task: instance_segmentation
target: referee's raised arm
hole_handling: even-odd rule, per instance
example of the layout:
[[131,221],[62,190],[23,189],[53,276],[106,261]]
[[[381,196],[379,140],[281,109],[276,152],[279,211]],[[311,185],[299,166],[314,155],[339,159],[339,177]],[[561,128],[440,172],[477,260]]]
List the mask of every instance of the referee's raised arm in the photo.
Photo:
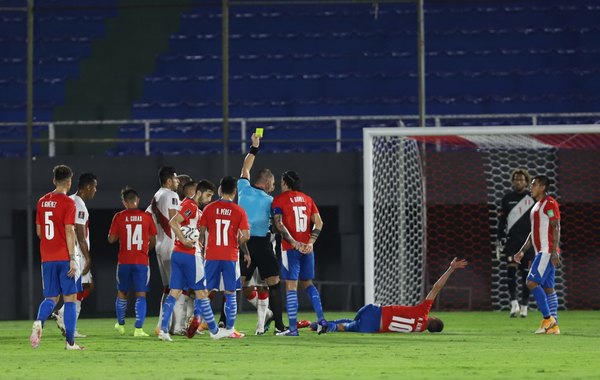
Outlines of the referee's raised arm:
[[250,180],[250,171],[253,165],[255,158],[257,151],[258,153],[260,142],[260,138],[254,132],[251,137],[252,142],[252,146],[249,152],[246,156],[244,160],[241,172],[240,177]]

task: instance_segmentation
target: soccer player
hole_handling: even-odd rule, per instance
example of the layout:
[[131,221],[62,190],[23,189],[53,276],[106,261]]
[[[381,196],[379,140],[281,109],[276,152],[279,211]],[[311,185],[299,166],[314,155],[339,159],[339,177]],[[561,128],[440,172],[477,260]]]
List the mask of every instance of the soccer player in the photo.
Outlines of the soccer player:
[[[529,297],[530,293],[526,283],[528,271],[534,256],[533,249],[527,250],[520,264],[515,262],[513,258],[525,241],[531,230],[530,217],[530,211],[535,202],[528,192],[527,188],[530,181],[530,176],[526,169],[519,169],[511,171],[511,179],[513,190],[502,198],[497,234],[499,240],[496,242],[498,254],[503,253],[507,267],[506,274],[511,306],[510,317],[515,318],[519,312],[522,318],[527,316]],[[517,268],[522,282],[521,303],[517,299],[516,290],[517,286]]]
[[184,186],[188,183],[192,181],[192,177],[188,175],[184,174],[181,174],[177,176],[179,182],[178,184],[177,191],[176,191],[179,197],[180,201],[183,201],[188,196],[184,190]]
[[152,214],[157,230],[157,236],[155,249],[161,278],[164,287],[161,302],[158,324],[156,330],[157,335],[159,334],[162,316],[162,306],[166,297],[169,293],[169,284],[171,272],[171,256],[174,246],[174,235],[169,222],[177,213],[180,207],[179,195],[175,192],[179,183],[175,168],[170,166],[164,166],[159,169],[158,175],[161,187],[155,194],[150,205],[145,211]]
[[[264,334],[264,328],[270,304],[277,333],[285,330],[282,318],[282,303],[280,287],[279,264],[273,250],[273,246],[270,240],[271,208],[274,197],[268,195],[274,191],[274,176],[268,168],[260,170],[254,184],[250,185],[250,173],[260,146],[260,138],[255,134],[251,134],[252,144],[250,151],[245,157],[240,177],[237,182],[238,198],[238,203],[247,213],[250,226],[250,239],[247,243],[251,258],[251,266],[241,265],[244,295],[252,305],[257,308],[258,318],[256,330],[256,335]],[[258,287],[258,294],[249,284],[257,268],[261,278],[265,280],[268,287],[268,293],[264,287]]]
[[[423,301],[419,304],[415,306],[410,306],[394,305],[384,306],[373,304],[366,305],[361,308],[353,319],[341,319],[328,322],[327,327],[327,332],[346,332],[377,333],[398,332],[403,333],[422,332],[426,330],[430,332],[441,332],[444,327],[443,323],[438,317],[429,316],[429,312],[435,299],[455,270],[463,268],[469,265],[467,261],[454,258],[449,267],[433,286],[431,290]],[[317,329],[316,323],[312,323],[310,327],[313,331]]]
[[198,204],[201,194],[195,182],[189,182],[185,187],[192,186],[196,189],[193,198],[187,198],[182,202],[181,209],[170,221],[171,227],[177,239],[175,242],[171,262],[170,292],[164,303],[159,339],[165,341],[172,341],[169,332],[169,323],[173,309],[179,297],[184,289],[192,289],[196,295],[194,318],[190,325],[188,337],[193,337],[198,327],[201,314],[208,325],[211,335],[215,340],[226,336],[224,332],[220,331],[216,324],[208,296],[205,274],[200,255],[196,255],[196,242],[186,238],[181,230],[182,226],[191,226],[195,228],[198,224],[199,212]]
[[[80,314],[82,301],[87,298],[94,288],[93,278],[91,271],[91,263],[89,231],[89,213],[85,203],[94,198],[97,191],[97,177],[92,173],[82,173],[79,178],[76,193],[69,197],[74,200],[76,205],[76,222],[75,226],[76,238],[76,242],[75,246],[81,271],[80,286],[75,303],[77,318],[78,319]],[[65,334],[64,317],[64,304],[54,316],[58,327]],[[87,336],[75,331],[75,338],[86,338]]]
[[133,336],[138,337],[145,337],[149,336],[143,329],[147,308],[146,295],[150,278],[148,251],[155,246],[157,231],[152,216],[138,208],[140,198],[137,192],[131,188],[124,188],[121,193],[122,202],[126,210],[118,212],[113,218],[108,235],[108,242],[111,244],[119,241],[119,249],[117,269],[117,296],[115,302],[115,306],[117,317],[117,322],[114,327],[120,335],[125,335],[125,317],[127,306],[127,293],[133,285],[136,296],[135,310],[136,318]]
[[295,171],[285,171],[282,176],[281,183],[282,193],[275,198],[272,205],[275,226],[282,236],[281,276],[285,280],[287,293],[286,302],[290,329],[276,334],[282,336],[298,336],[297,323],[298,301],[297,293],[298,281],[306,291],[317,317],[318,329],[327,327],[318,291],[312,282],[314,275],[314,259],[313,246],[319,236],[323,226],[323,222],[320,216],[317,206],[310,196],[300,191],[301,187],[301,179]]
[[45,195],[38,200],[36,214],[36,233],[40,240],[40,248],[42,268],[43,294],[45,298],[39,306],[37,317],[32,327],[30,342],[33,348],[37,348],[40,343],[44,323],[50,315],[56,304],[61,293],[65,304],[64,316],[66,345],[66,350],[82,350],[83,348],[75,343],[74,333],[76,328],[76,308],[75,304],[78,287],[77,281],[80,276],[75,248],[75,219],[76,209],[75,202],[67,196],[71,186],[73,172],[68,166],[60,165],[53,168],[55,190]]
[[242,338],[245,336],[234,329],[237,311],[236,288],[236,267],[238,263],[239,251],[240,247],[244,254],[244,260],[248,266],[252,263],[246,244],[250,236],[248,219],[245,210],[234,203],[236,192],[236,181],[234,177],[226,176],[221,179],[219,189],[220,199],[211,203],[204,208],[200,221],[200,233],[199,244],[204,247],[205,257],[205,266],[207,285],[208,290],[219,290],[222,276],[225,291],[226,305],[225,304],[226,324],[225,334],[230,338]]
[[555,281],[555,268],[561,265],[561,260],[559,255],[560,229],[560,214],[558,202],[552,197],[547,194],[550,184],[550,180],[547,176],[539,175],[534,177],[531,183],[531,195],[537,201],[530,212],[531,226],[531,232],[523,245],[514,258],[517,263],[521,262],[527,251],[532,245],[536,253],[527,278],[527,285],[533,294],[539,310],[543,317],[540,327],[534,333],[539,334],[560,334],[557,311],[558,311],[558,297],[554,289]]

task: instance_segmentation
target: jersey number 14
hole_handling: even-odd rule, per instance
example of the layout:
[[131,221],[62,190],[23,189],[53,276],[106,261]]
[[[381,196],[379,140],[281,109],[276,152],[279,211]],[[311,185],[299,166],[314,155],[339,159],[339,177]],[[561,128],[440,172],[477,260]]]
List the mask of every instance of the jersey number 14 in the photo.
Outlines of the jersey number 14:
[[126,224],[127,236],[127,250],[130,251],[132,250],[132,245],[136,245],[136,248],[138,251],[142,249],[143,242],[142,237],[142,225],[140,224],[133,225],[129,224]]

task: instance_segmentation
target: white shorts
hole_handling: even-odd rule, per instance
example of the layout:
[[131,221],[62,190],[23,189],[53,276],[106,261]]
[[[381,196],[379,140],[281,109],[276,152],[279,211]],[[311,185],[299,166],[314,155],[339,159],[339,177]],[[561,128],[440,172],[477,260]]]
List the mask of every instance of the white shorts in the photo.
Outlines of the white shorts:
[[173,244],[169,240],[169,243],[157,244],[155,248],[161,280],[164,287],[169,287],[170,280],[171,276],[171,257],[173,248]]
[[261,278],[258,268],[256,268],[251,278],[248,280],[247,287],[255,287],[253,286],[260,287],[267,287],[267,285],[266,281]]
[[[93,278],[92,273],[90,267],[90,271],[86,274],[81,276],[81,283],[84,284],[88,284],[93,283]],[[82,255],[84,254],[78,253],[79,257],[79,273],[81,273],[85,267],[87,263],[87,259]]]

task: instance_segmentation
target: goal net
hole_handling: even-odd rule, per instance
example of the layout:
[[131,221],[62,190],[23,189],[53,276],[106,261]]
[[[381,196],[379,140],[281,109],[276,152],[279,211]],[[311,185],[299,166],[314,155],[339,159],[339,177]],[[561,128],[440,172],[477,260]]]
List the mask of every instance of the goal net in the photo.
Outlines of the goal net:
[[[496,257],[495,246],[499,207],[502,197],[511,190],[510,171],[516,168],[526,168],[533,175],[544,174],[554,180],[549,193],[556,197],[561,207],[561,248],[565,265],[557,269],[556,284],[560,309],[588,307],[597,301],[598,296],[591,294],[580,278],[570,279],[575,270],[600,272],[600,265],[594,257],[600,253],[600,245],[589,235],[598,236],[600,196],[600,177],[596,174],[600,156],[600,125],[572,125],[568,126],[400,128],[364,128],[364,157],[365,303],[418,304],[454,256],[467,258],[471,264],[467,270],[458,272],[444,290],[440,307],[504,310],[510,305],[505,279],[506,264]],[[536,305],[531,297],[530,306]]]

